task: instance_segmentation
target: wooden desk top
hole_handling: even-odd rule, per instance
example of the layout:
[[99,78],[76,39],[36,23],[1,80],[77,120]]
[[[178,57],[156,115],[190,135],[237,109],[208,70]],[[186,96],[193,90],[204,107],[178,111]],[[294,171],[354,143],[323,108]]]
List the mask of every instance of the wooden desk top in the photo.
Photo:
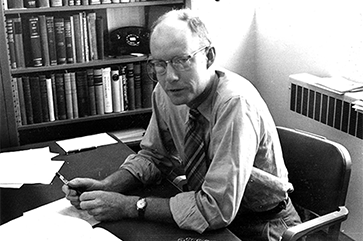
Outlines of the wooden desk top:
[[[123,143],[119,143],[101,147],[92,150],[75,154],[56,156],[53,161],[62,160],[65,162],[60,171],[69,180],[75,177],[88,177],[98,179],[102,179],[117,170],[121,164],[133,151]],[[124,241],[133,240],[178,240],[178,238],[199,238],[211,240],[229,240],[237,241],[239,239],[227,229],[223,229],[211,232],[207,232],[201,235],[193,231],[182,230],[175,225],[171,224],[159,223],[136,220],[123,220],[115,222],[103,222],[97,225],[102,227],[113,233]],[[64,197],[64,193],[61,190],[62,183],[58,178],[54,178],[51,185],[34,184],[32,185],[24,185],[19,189],[0,189],[1,219],[1,223],[4,223],[22,215],[22,213]],[[151,187],[143,191],[160,197],[175,195],[178,191],[168,181],[159,186]],[[50,149],[57,149],[56,144],[51,142]]]

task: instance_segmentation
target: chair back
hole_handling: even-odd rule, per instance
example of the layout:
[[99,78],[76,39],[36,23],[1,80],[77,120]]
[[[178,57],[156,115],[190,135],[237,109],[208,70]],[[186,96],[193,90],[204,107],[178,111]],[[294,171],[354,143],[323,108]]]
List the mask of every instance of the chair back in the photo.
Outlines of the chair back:
[[289,195],[294,203],[319,215],[323,215],[337,210],[339,206],[344,206],[346,198],[351,169],[351,161],[349,153],[345,147],[337,143],[315,135],[283,127],[277,127],[281,143],[284,158],[289,174],[289,179],[294,187],[294,191]]

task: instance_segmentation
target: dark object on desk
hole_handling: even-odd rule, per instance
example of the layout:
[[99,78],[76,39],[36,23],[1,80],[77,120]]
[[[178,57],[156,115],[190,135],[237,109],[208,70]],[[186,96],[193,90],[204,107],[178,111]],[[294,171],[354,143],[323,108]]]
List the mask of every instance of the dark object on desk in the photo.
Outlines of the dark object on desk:
[[129,27],[123,27],[115,30],[110,33],[111,49],[111,55],[115,55],[119,56],[124,55],[128,55],[132,53],[136,53],[149,54],[149,31],[143,27],[131,26]]
[[[287,168],[289,172],[289,179],[292,183],[295,190],[290,195],[295,207],[302,219],[303,223],[287,230],[282,237],[282,241],[292,241],[307,235],[307,239],[316,237],[316,234],[325,238],[312,240],[338,240],[341,223],[347,219],[348,213],[345,203],[351,170],[351,161],[349,153],[345,147],[337,143],[324,138],[299,131],[281,127],[277,127],[282,147],[283,154]],[[326,234],[325,230],[328,230]]]

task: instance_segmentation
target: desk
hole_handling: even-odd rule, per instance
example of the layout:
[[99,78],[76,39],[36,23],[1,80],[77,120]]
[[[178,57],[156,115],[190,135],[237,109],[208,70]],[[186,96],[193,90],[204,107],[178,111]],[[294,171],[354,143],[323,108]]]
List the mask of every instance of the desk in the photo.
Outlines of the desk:
[[[121,221],[111,222],[102,222],[97,225],[106,229],[124,241],[155,240],[175,240],[188,237],[199,238],[203,238],[211,240],[216,240],[237,241],[239,239],[227,229],[222,229],[215,231],[205,233],[201,235],[193,231],[181,230],[174,224],[168,224],[126,219]],[[101,179],[116,171],[121,164],[133,151],[122,143],[119,143],[110,145],[97,148],[97,149],[70,155],[60,155],[56,157],[54,161],[59,160],[65,161],[60,171],[66,178],[71,179],[75,177],[89,177],[97,179]],[[1,189],[0,197],[1,199],[1,224],[20,216],[25,212],[40,206],[64,197],[64,193],[61,190],[62,182],[56,177],[50,185],[25,185],[19,189]],[[143,194],[151,194],[163,197],[167,197],[177,193],[177,189],[172,186],[169,182],[166,181],[159,186],[150,187],[144,190],[142,190]],[[60,151],[55,142],[47,143],[52,151]]]

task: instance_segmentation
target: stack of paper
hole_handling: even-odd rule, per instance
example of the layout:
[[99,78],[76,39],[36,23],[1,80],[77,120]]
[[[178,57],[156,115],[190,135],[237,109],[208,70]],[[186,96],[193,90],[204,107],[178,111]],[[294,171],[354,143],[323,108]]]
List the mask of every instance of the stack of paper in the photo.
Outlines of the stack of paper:
[[360,83],[349,80],[344,78],[338,77],[329,77],[325,78],[321,78],[315,83],[318,85],[323,88],[338,94],[346,94],[344,93],[363,91],[363,83]]
[[20,188],[24,184],[32,184],[37,183],[46,184],[50,184],[54,177],[56,172],[60,169],[64,162],[62,161],[53,161],[50,159],[59,154],[49,152],[49,147],[44,148],[32,149],[21,151],[0,153],[0,187],[13,188]]

